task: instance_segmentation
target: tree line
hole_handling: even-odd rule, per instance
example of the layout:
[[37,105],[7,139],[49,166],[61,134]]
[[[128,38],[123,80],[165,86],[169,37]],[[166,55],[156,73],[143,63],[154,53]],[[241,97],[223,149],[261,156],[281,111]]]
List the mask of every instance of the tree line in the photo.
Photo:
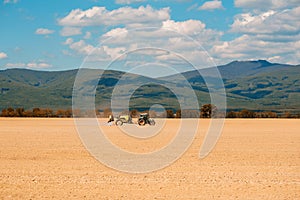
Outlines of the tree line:
[[[218,111],[215,105],[208,104],[202,105],[200,110],[176,110],[168,109],[163,112],[157,112],[153,110],[139,111],[135,109],[128,111],[123,111],[118,114],[123,115],[130,115],[133,117],[138,117],[142,113],[147,113],[153,118],[216,118],[220,117],[233,118],[300,118],[300,114],[292,114],[289,112],[285,112],[281,114],[271,111],[253,111],[244,109],[239,111],[230,111],[226,113]],[[49,108],[34,108],[31,110],[26,110],[23,108],[14,108],[10,107],[2,110],[0,117],[37,117],[56,118],[54,117],[69,118],[74,116],[77,117],[94,117],[94,116],[107,118],[110,115],[112,115],[112,111],[109,107],[101,111],[100,110],[92,111],[83,111],[77,110],[73,111],[69,109],[64,110],[64,109],[53,110]]]
[[55,111],[49,108],[34,108],[31,110],[26,110],[23,108],[17,108],[15,109],[11,107],[10,107],[6,109],[2,109],[2,111],[0,115],[2,117],[50,117],[63,117],[67,118],[68,117],[72,117],[72,110],[70,109],[65,110],[61,109],[59,109]]

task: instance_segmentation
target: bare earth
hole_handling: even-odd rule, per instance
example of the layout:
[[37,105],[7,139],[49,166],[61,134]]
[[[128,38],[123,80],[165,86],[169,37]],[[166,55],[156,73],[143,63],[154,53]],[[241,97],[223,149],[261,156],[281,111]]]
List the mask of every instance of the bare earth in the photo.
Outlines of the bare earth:
[[[214,150],[205,158],[201,160],[198,157],[200,147],[209,125],[209,120],[202,120],[200,128],[192,145],[182,157],[170,166],[156,172],[145,174],[131,174],[119,172],[105,166],[92,157],[82,144],[76,131],[73,119],[44,119],[0,118],[0,199],[184,199],[300,199],[300,120],[290,119],[238,119],[226,120],[223,132]],[[165,125],[162,132],[148,141],[144,140],[135,141],[129,137],[123,136],[117,127],[104,126],[103,129],[108,132],[108,137],[116,144],[129,151],[146,151],[155,149],[167,144],[171,139],[170,135],[178,129],[178,120],[169,120]]]

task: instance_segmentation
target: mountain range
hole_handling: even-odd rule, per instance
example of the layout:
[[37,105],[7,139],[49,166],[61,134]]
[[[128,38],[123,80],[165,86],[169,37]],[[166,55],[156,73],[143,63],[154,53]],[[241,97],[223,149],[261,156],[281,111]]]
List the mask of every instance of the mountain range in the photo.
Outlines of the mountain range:
[[[245,109],[257,111],[293,112],[300,113],[300,65],[292,65],[273,63],[263,60],[255,61],[236,61],[217,67],[222,78],[226,92],[228,110],[240,110]],[[109,107],[113,92],[117,83],[123,90],[132,92],[130,99],[130,108],[141,110],[149,109],[154,104],[160,104],[167,109],[179,110],[179,104],[174,93],[166,86],[171,85],[183,95],[185,95],[183,83],[187,80],[197,96],[200,105],[210,103],[210,98],[208,89],[205,80],[200,74],[204,74],[213,79],[214,77],[212,68],[205,68],[198,71],[189,71],[164,77],[154,78],[134,74],[130,74],[120,71],[106,70],[108,71],[99,70],[85,69],[88,73],[99,74],[103,73],[101,79],[89,80],[86,84],[96,85],[96,89],[95,104],[97,109],[102,110]],[[11,107],[15,108],[20,107],[27,109],[31,109],[36,107],[56,109],[70,109],[72,106],[72,94],[74,82],[79,69],[63,71],[37,71],[25,69],[7,69],[0,71],[0,109]],[[190,96],[186,96],[188,102]]]

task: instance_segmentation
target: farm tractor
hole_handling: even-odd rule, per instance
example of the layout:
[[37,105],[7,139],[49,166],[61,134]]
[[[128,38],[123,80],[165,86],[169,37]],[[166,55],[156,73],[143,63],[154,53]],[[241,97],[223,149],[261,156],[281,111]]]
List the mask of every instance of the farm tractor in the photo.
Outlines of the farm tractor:
[[[152,126],[155,125],[155,121],[152,119],[150,117],[148,113],[141,113],[139,117],[137,122],[140,126],[144,126],[144,125],[148,124]],[[133,124],[132,119],[130,115],[121,115],[116,119],[115,124],[118,126],[122,126],[124,123]]]
[[152,119],[150,117],[148,113],[144,113],[140,114],[140,116],[138,120],[138,124],[141,126],[143,126],[147,124],[151,125],[155,125],[155,121]]
[[122,123],[127,123],[132,124],[132,122],[133,124],[132,119],[130,115],[120,115],[117,119],[115,123],[117,126],[121,126],[124,124]]

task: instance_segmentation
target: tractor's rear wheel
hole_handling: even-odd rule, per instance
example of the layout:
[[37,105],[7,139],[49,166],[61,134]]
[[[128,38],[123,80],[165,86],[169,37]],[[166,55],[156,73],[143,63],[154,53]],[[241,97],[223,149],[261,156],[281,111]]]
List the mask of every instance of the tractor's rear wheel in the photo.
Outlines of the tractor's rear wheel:
[[153,126],[155,125],[155,121],[153,119],[149,119],[149,123],[152,127]]
[[116,123],[117,126],[122,126],[123,124],[124,123],[120,120],[117,120]]
[[146,123],[147,122],[143,119],[139,119],[138,122],[138,123],[140,126],[144,126]]

